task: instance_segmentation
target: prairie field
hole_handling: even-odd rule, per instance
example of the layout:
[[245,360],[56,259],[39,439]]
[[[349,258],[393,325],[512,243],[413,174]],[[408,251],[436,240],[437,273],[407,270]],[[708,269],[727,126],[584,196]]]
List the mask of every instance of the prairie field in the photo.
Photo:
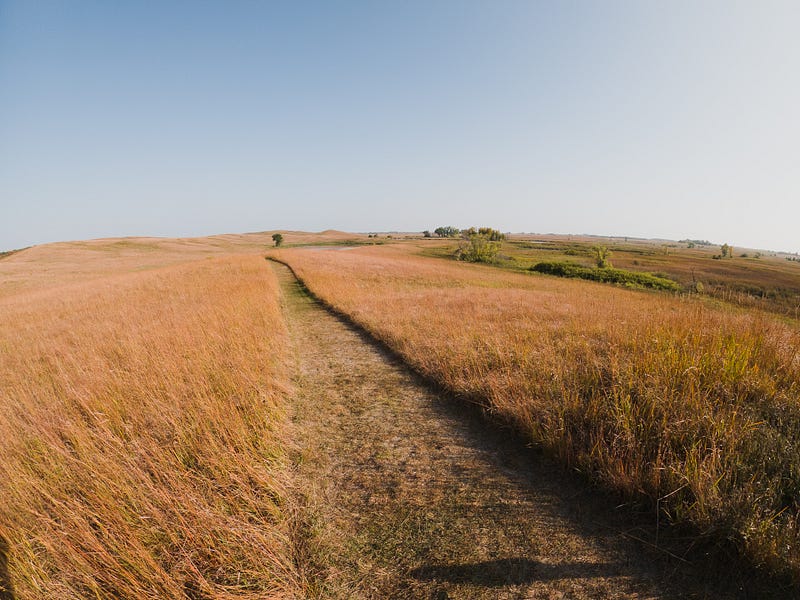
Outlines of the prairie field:
[[[730,247],[728,257],[721,258],[721,247],[706,242],[654,240],[641,240],[633,238],[609,238],[586,236],[541,235],[510,235],[503,243],[495,265],[510,270],[527,270],[539,261],[565,262],[582,266],[594,266],[593,248],[600,246],[608,249],[614,267],[641,273],[653,273],[677,282],[688,292],[695,292],[699,287],[704,295],[743,307],[761,309],[798,319],[800,315],[800,261],[796,255],[770,251]],[[458,242],[434,239],[427,240],[423,248],[426,254],[441,257],[451,257]]]
[[[2,268],[17,274],[3,280],[17,282],[15,293],[6,288],[0,302],[0,537],[8,564],[0,588],[11,586],[19,598],[201,598],[294,597],[300,583],[289,552],[289,518],[284,501],[289,480],[285,454],[290,444],[285,406],[289,377],[285,348],[287,333],[281,312],[276,280],[260,256],[232,256],[200,259],[185,248],[186,243],[141,240],[32,248],[7,259]],[[201,245],[200,254],[222,254],[212,240]],[[158,246],[177,245],[171,253]]]
[[[575,495],[594,498],[600,515],[608,490],[659,515],[656,522],[687,525],[688,536],[705,541],[732,540],[748,563],[800,580],[800,328],[785,309],[793,294],[774,304],[755,304],[711,294],[646,291],[531,273],[529,266],[552,252],[531,241],[505,241],[499,261],[492,267],[451,260],[453,242],[403,234],[367,236],[337,232],[283,232],[285,248],[275,249],[270,232],[191,238],[119,238],[38,246],[0,256],[0,598],[339,598],[409,595],[490,598],[500,591],[573,597],[664,597],[691,588],[692,571],[676,576],[669,552],[639,557],[645,546],[625,546],[608,518],[600,536],[571,512]],[[478,432],[494,433],[498,422],[522,435],[514,465],[530,460],[522,445],[539,447],[600,485],[593,491],[578,491],[586,480],[523,484],[525,466],[497,472],[499,446]],[[265,255],[288,264],[314,296],[394,350],[404,364],[396,364],[316,305],[284,267],[272,268]],[[483,408],[491,422],[448,407],[436,389]],[[772,257],[745,269],[779,268],[791,290],[795,264]],[[574,261],[587,260],[591,239],[579,247],[548,239]],[[424,389],[407,373],[407,365],[436,385]],[[671,253],[674,281],[686,255]]]
[[690,526],[701,538],[732,540],[750,561],[778,572],[800,574],[800,331],[795,321],[782,320],[766,311],[749,310],[695,296],[647,292],[418,256],[416,247],[389,246],[332,251],[280,250],[272,255],[290,266],[313,294],[387,344],[417,371],[459,397],[474,402],[568,464],[631,499],[642,501],[660,511],[661,519]]
[[[121,273],[150,270],[200,259],[236,255],[255,255],[274,245],[269,232],[243,234],[226,234],[195,238],[160,238],[154,237],[114,238],[52,243],[0,254],[0,298],[41,289],[48,289],[74,283],[83,283]],[[331,230],[318,233],[287,231],[282,232],[287,245],[356,243],[364,236]]]

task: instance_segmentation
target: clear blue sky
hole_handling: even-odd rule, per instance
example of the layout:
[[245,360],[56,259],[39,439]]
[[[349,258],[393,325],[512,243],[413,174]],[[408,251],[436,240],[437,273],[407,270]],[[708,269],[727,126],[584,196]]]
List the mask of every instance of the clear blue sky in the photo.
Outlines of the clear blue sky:
[[491,225],[504,230],[709,239],[736,245],[800,251],[800,2],[501,1],[347,2],[117,2],[0,0],[0,249],[50,241],[126,235],[197,235],[270,229],[419,230],[443,225]]

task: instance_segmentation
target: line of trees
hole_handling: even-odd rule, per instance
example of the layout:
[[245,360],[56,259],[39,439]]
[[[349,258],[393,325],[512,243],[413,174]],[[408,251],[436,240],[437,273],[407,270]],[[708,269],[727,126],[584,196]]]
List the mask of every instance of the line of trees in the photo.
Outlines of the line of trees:
[[447,237],[458,237],[461,232],[458,228],[451,226],[441,226],[443,227],[438,227],[433,231],[437,236],[442,238]]
[[462,237],[459,245],[455,252],[455,257],[459,260],[470,262],[479,262],[490,263],[495,261],[503,240],[507,237],[500,231],[490,227],[471,228],[460,230],[451,226],[437,228],[434,232],[438,237]]
[[[472,227],[462,230],[452,226],[441,226],[436,228],[433,232],[437,237],[444,238],[455,238],[460,236],[463,240],[477,235],[485,237],[490,241],[502,241],[507,236],[498,230],[488,227],[482,227],[478,228]],[[431,232],[427,230],[423,232],[424,237],[432,237]]]

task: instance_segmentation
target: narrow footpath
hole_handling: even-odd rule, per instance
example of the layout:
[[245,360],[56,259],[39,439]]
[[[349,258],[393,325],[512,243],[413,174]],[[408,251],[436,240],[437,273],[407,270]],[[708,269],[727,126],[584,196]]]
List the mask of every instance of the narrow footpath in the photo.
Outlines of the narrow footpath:
[[270,263],[279,277],[297,365],[293,407],[297,441],[298,513],[294,543],[297,563],[306,578],[309,598],[537,598],[548,599],[621,598],[730,598],[742,594],[701,585],[690,566],[645,542],[648,533],[640,531],[624,510],[615,510],[613,502],[570,474],[449,399],[437,396],[385,350],[314,302],[284,265]]

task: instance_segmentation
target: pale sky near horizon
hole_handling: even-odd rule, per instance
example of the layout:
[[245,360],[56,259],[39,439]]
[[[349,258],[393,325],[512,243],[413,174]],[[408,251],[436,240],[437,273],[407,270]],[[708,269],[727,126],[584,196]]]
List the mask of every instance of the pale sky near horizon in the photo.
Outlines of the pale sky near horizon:
[[418,231],[442,225],[488,225],[502,230],[701,239],[772,250],[800,251],[800,2],[609,1],[263,2],[137,2],[0,0],[0,250],[52,241],[130,235],[180,236],[276,229],[375,231]]

